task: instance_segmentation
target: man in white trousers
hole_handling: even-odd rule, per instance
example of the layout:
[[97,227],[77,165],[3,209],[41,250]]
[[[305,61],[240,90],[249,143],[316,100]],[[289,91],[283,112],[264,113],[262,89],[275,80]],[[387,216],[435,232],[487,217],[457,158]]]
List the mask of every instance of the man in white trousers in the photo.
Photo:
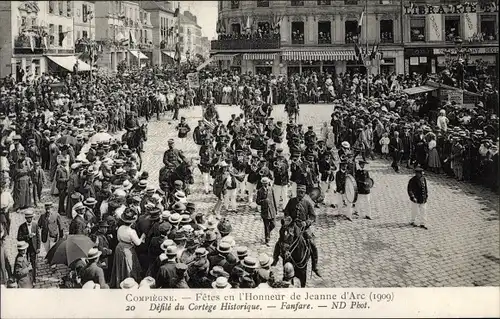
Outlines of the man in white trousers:
[[347,200],[345,192],[346,181],[347,169],[347,162],[340,162],[340,169],[336,173],[335,177],[336,185],[337,205],[342,213],[346,218],[347,220],[352,221],[352,204]]
[[355,176],[358,192],[358,197],[356,203],[356,208],[359,214],[359,217],[362,218],[371,219],[371,183],[371,179],[368,171],[364,169],[365,165],[367,162],[363,160],[359,161],[359,168],[356,172]]
[[426,225],[426,205],[428,197],[428,191],[426,179],[423,175],[423,170],[420,166],[415,169],[415,175],[409,181],[408,185],[407,190],[411,203],[411,212],[410,225],[416,227],[420,227],[424,229],[428,229]]
[[290,180],[289,175],[289,165],[287,159],[283,155],[283,149],[278,147],[277,151],[277,155],[274,161],[273,166],[274,186],[273,184],[274,193],[278,201],[278,206],[281,198],[282,207],[283,209],[288,202],[288,184]]

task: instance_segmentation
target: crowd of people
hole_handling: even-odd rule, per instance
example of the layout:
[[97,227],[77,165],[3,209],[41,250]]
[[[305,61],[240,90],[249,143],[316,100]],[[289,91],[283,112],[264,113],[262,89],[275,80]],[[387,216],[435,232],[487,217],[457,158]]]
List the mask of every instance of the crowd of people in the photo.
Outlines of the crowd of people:
[[[260,288],[305,286],[305,278],[289,255],[284,261],[282,278],[278,278],[272,268],[282,256],[280,246],[289,237],[288,227],[300,229],[311,250],[312,270],[319,277],[318,254],[312,232],[317,208],[328,204],[352,222],[356,213],[362,218],[372,219],[370,191],[373,181],[363,165],[376,156],[389,157],[396,172],[402,164],[417,171],[408,185],[408,194],[412,204],[411,225],[426,228],[425,205],[428,194],[423,172],[445,173],[460,180],[481,183],[498,192],[498,84],[493,77],[469,77],[466,83],[482,93],[474,109],[467,109],[453,103],[434,101],[430,96],[412,97],[402,89],[420,85],[424,79],[417,75],[384,74],[371,77],[348,73],[336,75],[309,73],[289,76],[245,74],[209,69],[200,72],[200,87],[191,87],[183,72],[154,67],[140,70],[129,70],[116,76],[100,76],[90,79],[74,74],[55,82],[53,75],[26,82],[4,81],[0,91],[1,165],[1,244],[9,236],[16,236],[18,252],[13,268],[4,254],[0,259],[2,284],[30,289],[36,281],[37,255],[48,252],[59,240],[68,239],[61,219],[70,219],[69,235],[85,235],[94,243],[84,256],[67,262],[71,271],[64,281],[64,287],[103,288]],[[199,148],[199,164],[204,191],[215,195],[217,202],[211,212],[200,212],[190,197],[189,185],[193,183],[193,162],[175,147],[175,140],[168,140],[158,183],[150,180],[147,172],[141,170],[141,152],[147,140],[147,126],[139,124],[139,117],[148,122],[155,114],[159,121],[166,111],[173,111],[172,120],[178,120],[181,108],[203,104],[203,118],[192,131],[182,116],[177,126],[179,140],[192,137]],[[252,248],[236,244],[230,220],[223,215],[239,208],[238,199],[260,212],[264,227],[263,244],[271,246],[270,241],[280,207],[284,214],[273,256],[252,254]],[[289,122],[275,121],[272,115],[273,105],[284,104],[289,115],[300,112],[300,104],[321,99],[334,105],[331,120],[324,123],[318,134],[312,125],[305,130],[291,115]],[[345,191],[349,174],[354,177],[359,195],[355,207]],[[228,123],[219,118],[215,104],[236,105]],[[26,220],[16,232],[10,229],[10,215],[22,213]],[[57,203],[42,202],[41,192],[46,180]],[[370,96],[366,96],[366,82],[370,80]],[[124,139],[113,136],[125,129]]]

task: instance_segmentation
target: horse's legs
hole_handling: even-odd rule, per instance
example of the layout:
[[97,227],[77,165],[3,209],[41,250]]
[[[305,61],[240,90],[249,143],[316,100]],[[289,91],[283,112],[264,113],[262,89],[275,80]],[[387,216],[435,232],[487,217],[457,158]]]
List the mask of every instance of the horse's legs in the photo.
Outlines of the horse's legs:
[[305,288],[307,279],[307,269],[308,271],[307,263],[303,269],[298,269],[297,267],[293,267],[295,268],[295,277],[296,277],[300,280],[301,284],[301,288]]

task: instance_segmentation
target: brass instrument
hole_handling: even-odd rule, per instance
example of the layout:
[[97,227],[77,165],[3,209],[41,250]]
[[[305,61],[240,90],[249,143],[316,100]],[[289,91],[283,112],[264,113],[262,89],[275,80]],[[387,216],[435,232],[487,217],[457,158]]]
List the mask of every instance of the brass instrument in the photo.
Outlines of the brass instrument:
[[302,160],[301,160],[298,158],[294,159],[293,157],[291,160],[291,165],[293,165],[297,167],[303,166],[302,165]]
[[278,172],[283,173],[286,168],[286,164],[284,160],[282,159],[277,159],[273,164],[273,166]]
[[269,168],[266,166],[262,167],[259,171],[259,175],[262,176],[268,176],[269,174]]
[[250,163],[250,167],[251,171],[256,172],[257,172],[258,168],[259,168],[258,165],[260,161],[259,159],[255,159],[257,160],[252,160]]

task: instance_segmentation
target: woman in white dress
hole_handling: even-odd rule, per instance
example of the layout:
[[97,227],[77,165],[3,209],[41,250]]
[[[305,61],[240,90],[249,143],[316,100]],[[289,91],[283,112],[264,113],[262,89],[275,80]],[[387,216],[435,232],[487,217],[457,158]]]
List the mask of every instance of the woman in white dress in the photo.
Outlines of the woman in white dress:
[[141,279],[140,276],[141,268],[135,248],[145,241],[146,234],[142,234],[140,238],[135,230],[131,226],[137,219],[137,215],[131,210],[126,210],[121,216],[120,220],[122,225],[118,227],[117,234],[118,244],[116,248],[111,276],[110,287],[117,289],[122,281],[129,277],[134,278],[138,283]]

